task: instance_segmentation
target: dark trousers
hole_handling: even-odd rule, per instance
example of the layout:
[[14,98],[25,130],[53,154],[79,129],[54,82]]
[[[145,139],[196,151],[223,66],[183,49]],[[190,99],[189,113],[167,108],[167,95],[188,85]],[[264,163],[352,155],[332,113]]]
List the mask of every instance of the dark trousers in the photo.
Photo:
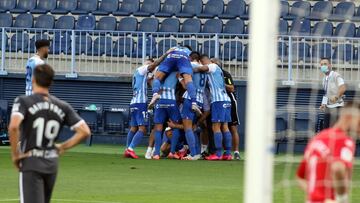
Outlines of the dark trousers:
[[326,108],[324,116],[323,125],[323,129],[326,129],[332,127],[336,122],[339,116],[339,112],[341,108],[342,107],[338,107],[334,108]]
[[33,171],[24,171],[26,172],[21,172],[19,177],[20,193],[20,203],[49,203],[51,199],[52,192],[54,187],[56,178],[56,174],[46,174]]
[[208,137],[209,141],[208,146],[208,150],[210,154],[212,154],[216,152],[216,149],[214,139],[214,134],[212,129],[212,125],[211,116],[208,116],[206,121],[207,121]]

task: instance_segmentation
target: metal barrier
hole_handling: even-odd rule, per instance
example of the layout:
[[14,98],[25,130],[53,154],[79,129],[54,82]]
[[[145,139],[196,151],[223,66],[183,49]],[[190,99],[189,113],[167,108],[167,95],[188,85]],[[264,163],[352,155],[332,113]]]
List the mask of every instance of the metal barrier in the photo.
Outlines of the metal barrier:
[[[177,45],[189,45],[195,50],[215,58],[219,58],[223,63],[223,68],[231,72],[233,77],[237,79],[246,79],[248,64],[248,35],[205,34],[183,33],[159,33],[100,31],[72,30],[49,30],[14,28],[1,28],[1,59],[0,76],[9,73],[24,73],[27,59],[35,53],[35,40],[45,38],[51,40],[50,54],[47,61],[59,73],[71,77],[77,77],[77,74],[83,75],[106,76],[130,76],[135,68],[141,65],[146,58],[156,58],[165,53],[167,49]],[[342,74],[347,81],[351,82],[360,81],[360,58],[359,54],[360,41],[356,38],[343,38],[310,36],[278,36],[278,79],[290,84],[294,82],[308,82],[319,81],[322,77],[319,70],[319,59],[324,56],[331,59],[334,68]]]

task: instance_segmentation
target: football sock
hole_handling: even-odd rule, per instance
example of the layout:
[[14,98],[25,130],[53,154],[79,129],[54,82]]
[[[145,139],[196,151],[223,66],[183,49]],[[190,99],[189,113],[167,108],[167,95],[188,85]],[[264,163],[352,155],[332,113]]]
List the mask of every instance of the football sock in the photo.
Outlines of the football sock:
[[216,151],[216,154],[219,158],[222,154],[222,133],[220,132],[214,132],[214,139]]
[[225,155],[229,155],[231,154],[232,142],[232,136],[230,132],[228,131],[227,131],[223,133],[224,137],[224,141]]
[[179,129],[173,129],[173,132],[171,140],[171,147],[170,152],[174,154],[176,152],[176,148],[179,140],[180,134]]
[[129,147],[130,143],[131,143],[136,132],[134,132],[130,130],[128,133],[127,138],[126,147]]
[[161,85],[161,83],[159,79],[155,78],[153,81],[152,86],[152,92],[153,94],[158,93],[159,93]]
[[205,152],[207,150],[208,146],[206,145],[201,144],[201,153]]
[[198,135],[199,134],[195,134],[194,138],[195,136],[195,142],[196,154],[195,155],[201,154],[201,148],[200,139]]
[[134,149],[141,141],[144,135],[144,134],[140,129],[134,136],[130,145],[129,144],[129,148]]
[[186,84],[186,88],[191,99],[192,104],[193,103],[196,102],[196,89],[193,82],[191,82],[193,81],[189,82]]
[[191,156],[193,156],[197,154],[196,151],[196,143],[194,134],[192,130],[193,129],[187,129],[186,131],[185,129],[185,134],[186,138],[190,151]]
[[155,148],[154,155],[160,155],[160,150],[162,142],[162,137],[161,139],[162,131],[159,131],[155,130]]

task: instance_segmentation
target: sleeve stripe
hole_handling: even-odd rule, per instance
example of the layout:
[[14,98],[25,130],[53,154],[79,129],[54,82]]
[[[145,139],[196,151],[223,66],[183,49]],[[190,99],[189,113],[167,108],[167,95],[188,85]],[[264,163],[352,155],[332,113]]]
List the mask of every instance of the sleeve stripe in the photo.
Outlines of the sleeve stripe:
[[24,119],[24,115],[22,113],[18,112],[12,112],[11,117],[15,116],[19,116],[21,119],[22,121]]
[[80,126],[80,125],[85,124],[85,121],[83,120],[81,120],[69,128],[72,130],[73,130]]

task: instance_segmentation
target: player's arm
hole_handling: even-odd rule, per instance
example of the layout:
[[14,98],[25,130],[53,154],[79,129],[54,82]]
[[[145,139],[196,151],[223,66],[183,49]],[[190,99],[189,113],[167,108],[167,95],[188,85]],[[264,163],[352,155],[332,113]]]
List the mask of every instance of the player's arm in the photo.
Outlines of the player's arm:
[[299,186],[302,190],[306,192],[307,190],[307,182],[305,178],[306,164],[305,158],[300,164],[297,170],[296,179]]
[[333,187],[335,191],[336,199],[337,203],[348,203],[348,195],[349,177],[350,177],[349,172],[344,162],[340,161],[337,161],[331,164],[331,172],[333,183]]
[[170,48],[168,51],[159,58],[156,60],[150,65],[149,64],[148,71],[151,72],[158,66],[159,66],[162,61],[164,61],[167,56],[173,51],[174,51],[174,48]]
[[223,71],[225,84],[226,90],[228,92],[235,92],[235,88],[234,83],[232,77],[230,73],[226,71]]
[[186,89],[186,84],[184,78],[180,75],[182,74],[177,73],[177,77],[179,82],[184,89]]
[[168,127],[172,128],[172,129],[176,128],[174,129],[179,129],[183,130],[184,128],[183,124],[174,123],[173,121],[169,120],[167,123]]
[[207,72],[209,72],[209,67],[207,66],[200,66],[193,69],[194,74],[195,73],[202,72],[202,73]]

